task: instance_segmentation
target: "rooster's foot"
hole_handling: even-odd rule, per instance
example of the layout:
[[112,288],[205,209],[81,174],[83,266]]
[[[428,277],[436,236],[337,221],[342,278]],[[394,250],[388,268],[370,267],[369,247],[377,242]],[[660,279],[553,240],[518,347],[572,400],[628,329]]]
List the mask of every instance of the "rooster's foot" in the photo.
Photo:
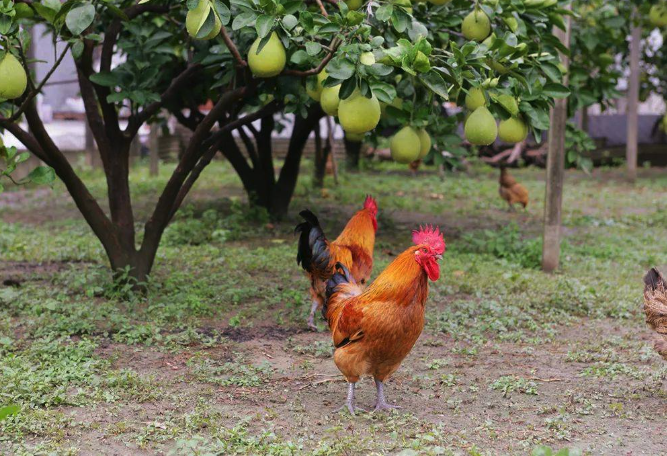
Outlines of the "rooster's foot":
[[340,407],[337,411],[342,411],[340,410],[347,409],[350,413],[350,414],[354,416],[356,411],[365,412],[367,411],[354,405],[355,393],[355,383],[349,382],[348,385],[348,392],[346,401],[344,405]]
[[379,403],[375,405],[374,410],[375,412],[380,411],[388,411],[396,409],[400,409],[403,407],[396,405],[392,405],[386,403],[386,402],[384,403]]
[[313,301],[311,309],[307,323],[308,326],[312,331],[317,332],[319,331],[315,323],[315,314],[319,306],[319,304],[317,301]]

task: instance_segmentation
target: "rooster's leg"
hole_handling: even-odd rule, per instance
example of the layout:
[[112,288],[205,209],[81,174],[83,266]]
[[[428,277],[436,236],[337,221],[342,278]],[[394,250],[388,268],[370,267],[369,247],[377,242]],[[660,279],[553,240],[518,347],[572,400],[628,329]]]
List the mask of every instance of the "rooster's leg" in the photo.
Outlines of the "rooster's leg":
[[377,390],[377,400],[374,411],[378,411],[389,410],[401,408],[400,406],[387,404],[384,393],[384,387],[383,383],[379,380],[375,378],[375,382]]
[[314,331],[317,331],[318,329],[315,323],[315,315],[317,310],[319,306],[319,302],[317,299],[313,299],[313,300],[309,317],[307,323],[310,328]]
[[365,410],[354,406],[355,393],[355,389],[356,383],[348,382],[348,392],[345,404],[338,409],[339,411],[345,408],[349,411],[351,415],[355,415],[355,411],[360,411],[365,412]]

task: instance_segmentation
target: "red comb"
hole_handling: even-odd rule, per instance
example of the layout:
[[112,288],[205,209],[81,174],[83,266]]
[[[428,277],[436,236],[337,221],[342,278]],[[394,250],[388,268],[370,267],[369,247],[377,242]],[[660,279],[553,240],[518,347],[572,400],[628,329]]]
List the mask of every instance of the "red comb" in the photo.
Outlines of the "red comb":
[[434,251],[438,254],[443,254],[445,250],[446,246],[444,239],[443,233],[441,233],[439,227],[434,227],[430,224],[425,226],[420,226],[420,230],[414,230],[412,235],[413,243],[416,245],[426,244]]
[[364,203],[364,209],[366,209],[370,210],[373,215],[376,215],[378,211],[378,207],[376,201],[371,195],[367,195],[365,200]]

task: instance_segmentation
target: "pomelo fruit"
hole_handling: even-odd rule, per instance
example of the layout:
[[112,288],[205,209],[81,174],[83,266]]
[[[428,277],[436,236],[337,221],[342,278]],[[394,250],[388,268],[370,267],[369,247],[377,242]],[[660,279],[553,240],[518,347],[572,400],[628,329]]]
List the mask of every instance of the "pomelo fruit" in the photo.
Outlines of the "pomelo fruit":
[[516,99],[510,95],[506,94],[500,94],[495,100],[506,109],[512,116],[516,116],[519,112],[519,107]]
[[339,93],[341,86],[340,84],[332,87],[324,87],[321,93],[320,102],[321,106],[323,110],[327,115],[334,116],[338,116],[339,98]]
[[365,136],[365,133],[361,134],[346,133],[345,135],[345,139],[350,142],[362,142]]
[[[191,37],[196,38],[197,34],[203,25],[212,9],[211,3],[207,0],[200,0],[198,6],[193,10],[188,11],[186,18],[186,28],[188,33]],[[214,14],[215,22],[211,32],[206,36],[200,39],[205,40],[209,40],[215,38],[220,33],[221,27],[221,23],[216,13]]]
[[315,84],[315,88],[310,88],[308,84],[306,86],[306,90],[308,94],[312,99],[316,101],[320,101],[321,96],[323,89],[323,82],[328,76],[327,70],[322,70],[317,76]]
[[248,64],[254,76],[264,78],[272,77],[281,73],[285,66],[286,60],[286,53],[283,45],[276,32],[272,32],[269,40],[258,54],[257,51],[261,39],[258,37],[252,45],[248,54]]
[[390,142],[390,148],[392,159],[397,162],[403,164],[411,163],[419,158],[421,149],[421,143],[420,138],[416,130],[410,126],[406,126],[397,132],[392,138]]
[[363,4],[363,0],[346,0],[345,2],[349,9],[351,10],[355,10],[359,9],[362,5]]
[[462,33],[466,39],[480,42],[486,39],[491,32],[491,26],[489,18],[481,9],[476,9],[467,15],[462,24]]
[[667,4],[656,4],[651,7],[649,14],[649,19],[652,24],[657,27],[663,27],[667,25]]
[[431,149],[432,143],[430,136],[425,129],[416,130],[420,140],[420,153],[418,158],[421,159],[425,157]]
[[485,93],[483,89],[479,87],[475,87],[470,89],[466,95],[465,100],[465,104],[468,110],[473,111],[480,107],[485,105],[486,103]]
[[509,119],[501,121],[498,128],[498,136],[501,141],[508,143],[517,143],[525,140],[528,134],[528,128],[524,121],[518,117],[510,117]]
[[379,122],[381,114],[379,102],[374,95],[370,98],[366,98],[357,90],[346,99],[340,101],[338,108],[338,115],[341,126],[346,132],[353,133],[364,133],[373,130]]
[[473,145],[490,145],[496,140],[498,133],[498,129],[494,117],[486,107],[483,106],[476,109],[467,119],[464,130],[466,139]]
[[0,60],[0,98],[8,100],[19,98],[23,95],[27,87],[27,76],[23,67],[13,54],[7,52],[1,62]]

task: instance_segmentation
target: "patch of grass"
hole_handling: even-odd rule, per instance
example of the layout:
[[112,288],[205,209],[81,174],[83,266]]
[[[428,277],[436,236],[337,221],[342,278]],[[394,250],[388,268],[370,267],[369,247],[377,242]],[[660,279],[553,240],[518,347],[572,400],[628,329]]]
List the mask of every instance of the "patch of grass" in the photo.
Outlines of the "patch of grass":
[[494,381],[490,386],[491,389],[503,392],[502,393],[503,397],[508,397],[511,393],[516,392],[529,395],[537,395],[537,385],[534,381],[514,376],[503,376]]

